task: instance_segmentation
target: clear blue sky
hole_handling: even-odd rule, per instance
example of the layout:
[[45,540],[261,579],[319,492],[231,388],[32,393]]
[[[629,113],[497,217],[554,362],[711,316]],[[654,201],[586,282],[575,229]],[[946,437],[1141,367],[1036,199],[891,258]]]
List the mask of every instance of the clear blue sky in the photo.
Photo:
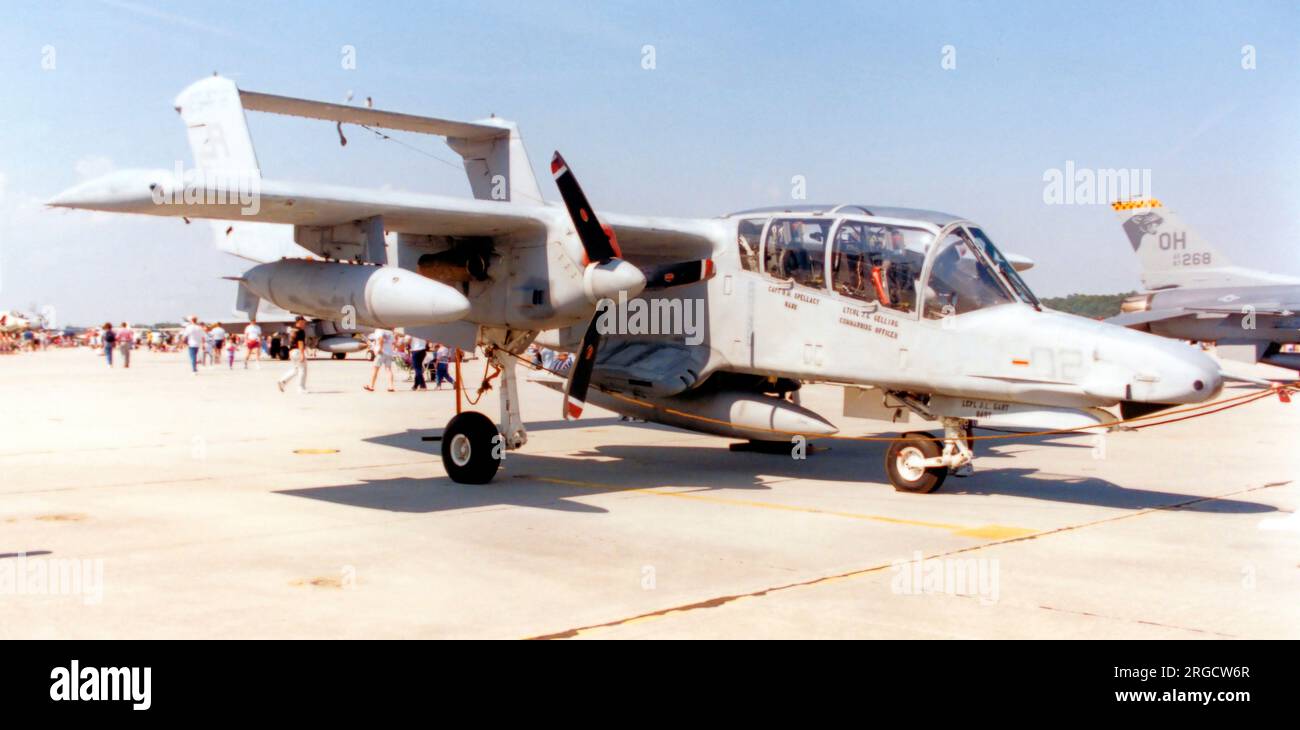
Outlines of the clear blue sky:
[[[64,322],[174,319],[187,312],[225,314],[234,292],[218,277],[238,272],[242,264],[213,250],[205,227],[168,219],[128,218],[44,210],[37,204],[89,174],[117,167],[168,167],[190,156],[172,100],[185,85],[216,70],[245,88],[333,101],[371,96],[380,108],[468,120],[494,113],[519,122],[539,173],[554,148],[563,149],[597,207],[627,212],[706,216],[789,200],[791,175],[806,176],[809,200],[904,205],[946,210],[982,221],[1002,247],[1037,259],[1028,281],[1043,295],[1137,289],[1136,263],[1109,207],[1043,205],[1043,173],[1070,160],[1086,168],[1150,168],[1156,195],[1241,264],[1300,274],[1295,228],[1300,207],[1300,4],[1293,2],[958,3],[664,2],[167,3],[83,0],[65,3],[8,2],[0,33],[0,276],[0,309],[52,303]],[[469,195],[463,172],[353,128],[343,149],[329,124],[254,115],[250,122],[263,171],[267,176]],[[447,160],[457,159],[439,139],[411,136],[406,140]],[[1242,45],[1256,48],[1257,69],[1242,70]],[[356,47],[356,70],[341,68],[343,45]],[[956,48],[956,70],[940,67],[945,44]],[[655,46],[656,69],[642,69],[642,47]],[[49,46],[56,68],[41,68]]]

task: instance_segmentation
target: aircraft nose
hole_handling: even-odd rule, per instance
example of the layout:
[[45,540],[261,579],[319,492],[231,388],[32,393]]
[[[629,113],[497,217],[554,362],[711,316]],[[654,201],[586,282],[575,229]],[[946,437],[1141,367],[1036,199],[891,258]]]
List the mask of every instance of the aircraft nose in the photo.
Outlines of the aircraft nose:
[[1089,394],[1124,401],[1166,404],[1188,404],[1204,402],[1216,396],[1222,388],[1223,378],[1217,363],[1197,348],[1180,342],[1142,333],[1125,330],[1106,340],[1098,348],[1098,361],[1082,385]]
[[1213,398],[1221,391],[1223,380],[1219,367],[1210,357],[1195,347],[1179,344],[1179,349],[1164,353],[1158,362],[1159,380],[1149,388],[1145,389],[1135,387],[1132,400],[1151,402],[1188,404],[1202,402]]

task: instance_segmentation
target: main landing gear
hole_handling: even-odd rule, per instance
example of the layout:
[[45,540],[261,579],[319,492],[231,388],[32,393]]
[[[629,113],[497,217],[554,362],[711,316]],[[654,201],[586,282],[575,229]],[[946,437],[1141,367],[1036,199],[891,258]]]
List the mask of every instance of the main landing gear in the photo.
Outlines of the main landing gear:
[[[453,481],[463,484],[485,484],[492,480],[505,458],[505,451],[519,448],[527,442],[527,434],[519,412],[516,375],[514,357],[493,348],[488,355],[500,370],[502,379],[500,397],[500,429],[485,415],[479,412],[467,411],[459,413],[448,422],[441,438],[441,453],[444,470]],[[458,381],[455,387],[461,388]]]
[[972,424],[971,420],[945,417],[941,419],[944,429],[944,436],[942,440],[926,432],[908,432],[891,444],[886,454],[885,465],[890,482],[898,492],[929,493],[938,489],[950,473],[954,476],[963,477],[973,473]]
[[442,436],[441,453],[444,467],[449,477],[455,482],[465,484],[485,484],[494,477],[503,459],[501,437],[492,421],[480,412],[467,411],[456,415],[448,423]]

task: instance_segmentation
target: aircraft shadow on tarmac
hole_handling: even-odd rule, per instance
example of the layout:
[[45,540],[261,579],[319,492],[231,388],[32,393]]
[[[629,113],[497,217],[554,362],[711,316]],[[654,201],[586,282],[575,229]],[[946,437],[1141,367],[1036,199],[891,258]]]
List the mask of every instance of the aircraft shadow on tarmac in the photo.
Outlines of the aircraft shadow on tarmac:
[[[278,493],[364,508],[413,513],[422,513],[501,506],[516,506],[584,513],[604,513],[609,510],[572,499],[646,488],[691,488],[703,490],[771,490],[764,480],[806,479],[860,483],[863,489],[890,489],[879,473],[887,443],[840,441],[799,461],[782,455],[730,452],[721,439],[716,447],[606,444],[566,457],[512,451],[493,483],[486,485],[460,485],[443,476],[370,480],[350,485],[283,490]],[[989,468],[987,459],[972,478],[949,478],[937,494],[915,496],[916,500],[951,496],[1009,496],[1055,502],[1136,510],[1180,505],[1179,510],[1233,514],[1273,512],[1275,506],[1233,499],[1210,499],[1194,494],[1126,488],[1099,478],[1047,473],[1025,468]],[[373,438],[369,442],[415,451],[429,456],[431,469],[439,469],[439,443],[420,440],[428,431],[409,430]],[[534,431],[577,427],[570,422],[556,421],[529,426]],[[1008,457],[1007,444],[982,451],[989,458]],[[616,418],[583,421],[583,427],[620,424]],[[632,424],[636,427],[663,428],[655,425]]]

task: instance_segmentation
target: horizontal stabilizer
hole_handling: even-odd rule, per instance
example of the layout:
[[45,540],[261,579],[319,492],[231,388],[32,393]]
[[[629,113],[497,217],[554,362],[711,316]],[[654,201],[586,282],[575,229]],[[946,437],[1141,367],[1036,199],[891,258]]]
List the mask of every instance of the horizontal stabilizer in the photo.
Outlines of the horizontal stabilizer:
[[239,97],[245,110],[279,114],[342,123],[348,123],[392,130],[457,138],[473,141],[508,138],[511,132],[509,127],[489,124],[464,122],[407,114],[403,113],[240,90]]
[[239,90],[239,105],[243,110],[277,114],[333,122],[339,125],[340,142],[346,143],[341,124],[354,124],[370,130],[383,129],[444,137],[448,146],[460,156],[475,198],[500,202],[525,201],[535,204],[545,204],[516,124],[494,117],[474,122],[457,121],[334,103]]

